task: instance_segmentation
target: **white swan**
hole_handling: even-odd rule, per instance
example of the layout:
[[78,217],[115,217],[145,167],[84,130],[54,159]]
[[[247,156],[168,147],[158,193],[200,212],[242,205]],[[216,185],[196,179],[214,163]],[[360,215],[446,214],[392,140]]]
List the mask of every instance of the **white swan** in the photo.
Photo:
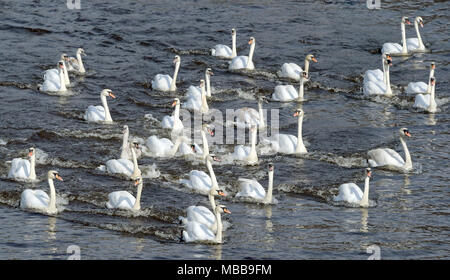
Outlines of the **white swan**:
[[[59,74],[59,67],[56,67],[58,68],[46,70],[44,73],[44,80],[49,80],[55,83],[59,83],[60,79]],[[67,68],[67,64],[66,62],[68,59],[67,54],[63,53],[60,58],[60,62],[63,62],[63,69],[64,79],[66,87],[71,87],[71,85],[69,77]]]
[[421,108],[431,113],[435,113],[437,110],[437,105],[435,99],[435,78],[431,76],[431,93],[429,94],[420,94],[416,95],[415,100],[413,107],[420,108]]
[[[186,209],[187,217],[181,217],[181,224],[187,224],[188,222],[195,221],[205,225],[211,230],[215,233],[217,232],[217,224],[214,213],[211,210],[204,206],[190,206]],[[216,209],[216,205],[214,197],[216,195],[222,196],[226,196],[224,192],[216,187],[212,187],[208,193],[208,197],[212,210]]]
[[153,136],[148,137],[146,141],[146,145],[150,153],[154,156],[159,157],[174,157],[179,149],[180,146],[182,142],[187,142],[190,140],[183,136],[178,136],[174,142],[166,138],[159,138],[155,135],[151,135]]
[[116,98],[116,97],[112,92],[110,89],[105,89],[101,91],[100,96],[102,104],[102,106],[98,105],[98,106],[89,105],[87,109],[84,116],[84,119],[91,122],[97,122],[112,123],[113,121],[111,117],[106,97]]
[[108,194],[108,201],[106,204],[107,208],[112,209],[117,209],[130,210],[134,212],[141,210],[140,200],[141,202],[141,195],[143,187],[143,181],[142,177],[137,177],[134,181],[134,186],[138,186],[137,191],[136,198],[131,194],[127,191],[118,191],[112,192]]
[[76,58],[74,57],[69,57],[68,60],[68,70],[77,72],[81,74],[83,74],[86,72],[82,59],[81,55],[87,56],[86,55],[84,49],[80,48],[78,48],[76,54]]
[[191,109],[195,111],[198,111],[204,114],[208,113],[209,109],[206,98],[207,96],[205,89],[205,82],[202,78],[202,80],[200,80],[200,95],[198,95],[192,91],[190,92],[192,93],[187,96],[186,102],[183,103],[183,108]]
[[300,101],[298,102],[304,101],[304,83],[309,80],[308,79],[308,74],[304,71],[301,72],[300,85],[298,90],[297,90],[291,85],[277,85],[274,90],[274,92],[272,95],[272,100],[277,101],[286,102],[295,100]]
[[269,162],[269,169],[268,173],[269,179],[267,193],[264,189],[259,182],[254,179],[250,179],[240,178],[238,179],[240,188],[240,191],[236,195],[236,197],[248,197],[265,204],[269,204],[272,203],[273,182],[274,168],[273,164]]
[[371,95],[375,94],[378,95],[393,96],[390,81],[389,67],[392,66],[392,59],[390,54],[382,54],[382,59],[383,73],[379,69],[373,70],[367,70],[364,77],[363,86],[363,93],[367,95]]
[[307,150],[303,142],[302,135],[302,126],[304,113],[302,109],[297,109],[293,116],[298,118],[298,132],[297,137],[293,135],[285,134],[277,134],[272,137],[271,141],[271,146],[274,151],[278,153],[289,154],[300,154],[307,153]]
[[107,172],[114,174],[121,174],[131,178],[136,178],[142,175],[138,165],[137,160],[135,149],[133,143],[130,143],[130,147],[132,154],[132,161],[131,161],[127,159],[112,159],[107,161],[106,164],[106,168]]
[[130,147],[130,143],[134,146],[136,155],[137,158],[141,158],[142,152],[140,148],[139,143],[136,141],[129,142],[128,140],[129,136],[129,127],[126,125],[124,125],[123,130],[123,139],[121,149],[121,153],[120,157],[121,159],[125,159],[132,160],[132,151]]
[[12,161],[10,169],[8,174],[8,178],[20,179],[35,180],[36,180],[35,165],[35,159],[36,155],[35,152],[35,148],[31,147],[29,150],[28,154],[29,160],[18,158],[14,158]]
[[[186,99],[193,98],[199,100],[200,100],[201,94],[201,87],[199,86],[195,86],[191,85],[186,92]],[[205,71],[206,92],[206,96],[211,98],[211,83],[210,79],[214,74],[211,68],[207,67]]]
[[173,61],[175,65],[175,69],[174,71],[173,78],[168,75],[161,74],[157,74],[152,81],[152,88],[155,90],[164,91],[162,92],[172,91],[176,91],[177,87],[176,86],[176,81],[181,61],[180,56],[176,55]]
[[212,165],[212,161],[218,161],[217,157],[213,155],[208,155],[205,160],[206,165],[210,175],[206,174],[204,171],[194,170],[190,171],[188,180],[184,179],[181,179],[180,182],[190,189],[198,192],[204,194],[208,194],[211,190],[213,188],[219,189],[218,183]]
[[258,125],[259,130],[263,130],[266,128],[266,124],[264,118],[263,109],[262,104],[263,106],[263,102],[267,102],[267,101],[264,96],[260,96],[258,99],[258,110],[253,109],[255,108],[245,107],[236,110],[235,113],[235,118],[234,123],[235,121],[236,126],[241,128],[250,127],[253,125]]
[[250,48],[249,55],[247,56],[237,56],[233,58],[229,65],[229,70],[237,70],[239,69],[254,70],[254,65],[253,60],[252,62],[256,42],[254,37],[250,37],[248,44],[250,44]]
[[419,29],[419,24],[423,29],[423,19],[419,16],[417,17],[416,17],[414,21],[414,25],[417,36],[416,38],[408,38],[406,39],[407,47],[409,52],[424,52],[427,50],[426,49],[422,41],[422,40]]
[[217,225],[217,229],[216,234],[211,230],[204,224],[195,221],[191,221],[186,223],[185,228],[182,233],[183,239],[186,242],[210,242],[220,244],[223,242],[222,237],[222,232],[223,226],[221,218],[221,213],[226,213],[231,214],[227,207],[223,205],[218,205],[215,210],[215,218]]
[[409,17],[403,16],[401,19],[401,27],[402,45],[401,45],[397,43],[384,43],[382,49],[382,53],[387,53],[395,55],[407,55],[408,53],[406,38],[405,23],[409,25],[411,24],[411,23],[408,18]]
[[364,192],[354,183],[349,183],[343,184],[339,186],[339,194],[332,199],[337,202],[339,201],[343,201],[360,205],[362,207],[369,207],[369,198],[368,200],[369,192],[369,182],[372,175],[371,168],[366,168],[365,172],[366,172],[365,182],[364,187]]
[[305,58],[304,65],[304,69],[303,71],[301,67],[294,63],[284,63],[281,68],[281,72],[279,74],[280,77],[290,78],[295,80],[298,81],[300,80],[301,74],[304,70],[309,77],[309,67],[310,61],[312,61],[317,63],[318,61],[314,56],[313,54],[308,54]]
[[400,141],[402,145],[403,149],[405,153],[405,157],[406,161],[395,151],[391,149],[387,148],[380,148],[368,151],[368,158],[369,156],[368,162],[371,167],[384,167],[397,169],[401,169],[407,171],[412,170],[412,162],[410,154],[403,136],[411,137],[411,135],[407,128],[402,128],[399,130],[400,136]]
[[249,165],[254,165],[258,164],[258,158],[256,149],[257,135],[257,128],[254,124],[250,129],[251,146],[249,147],[241,145],[235,146],[234,151],[231,157],[235,160],[241,161]]
[[64,66],[64,62],[59,60],[58,65],[58,79],[55,79],[51,71],[49,74],[44,75],[44,82],[43,84],[38,86],[38,90],[45,92],[63,92],[67,91],[67,88],[65,83]]
[[216,45],[210,50],[212,56],[215,56],[228,59],[232,59],[237,56],[236,47],[236,31],[234,28],[231,30],[232,40],[232,49],[225,45],[220,44]]
[[53,180],[56,179],[63,181],[63,180],[59,175],[57,171],[52,170],[48,172],[48,176],[47,174],[49,189],[50,187],[50,198],[44,191],[40,190],[36,190],[26,189],[22,192],[21,196],[20,207],[24,209],[28,209],[39,210],[47,214],[56,214],[58,211],[56,207],[56,193],[54,185]]
[[430,68],[429,79],[428,84],[427,84],[423,82],[410,82],[407,87],[406,92],[407,93],[431,93],[431,78],[434,77],[435,66],[435,62],[431,62]]
[[167,129],[171,129],[171,138],[173,139],[183,134],[184,125],[180,119],[180,100],[177,98],[175,98],[171,106],[175,108],[173,114],[170,116],[164,116],[161,123],[162,127]]

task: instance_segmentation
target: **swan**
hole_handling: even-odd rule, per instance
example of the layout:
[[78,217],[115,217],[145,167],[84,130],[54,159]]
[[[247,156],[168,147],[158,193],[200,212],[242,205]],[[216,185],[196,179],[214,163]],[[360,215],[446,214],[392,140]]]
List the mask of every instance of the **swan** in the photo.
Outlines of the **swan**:
[[232,214],[225,205],[218,205],[215,209],[215,218],[217,225],[217,229],[216,234],[211,230],[204,224],[195,221],[191,221],[186,223],[185,228],[182,233],[183,239],[186,242],[193,242],[206,241],[215,243],[220,244],[222,243],[222,231],[223,227],[221,217],[221,213],[225,213]]
[[[188,222],[195,221],[205,225],[211,230],[215,233],[217,232],[217,225],[214,213],[211,210],[204,206],[189,206],[186,211],[187,215],[186,218],[181,217],[181,224],[187,224]],[[214,197],[216,195],[222,196],[226,196],[224,192],[216,187],[212,187],[208,193],[208,197],[212,210],[216,209],[216,205]]]
[[143,180],[141,176],[134,179],[134,186],[138,186],[137,191],[136,198],[131,194],[127,191],[118,191],[112,192],[108,194],[108,201],[106,204],[107,208],[112,209],[117,209],[130,210],[134,212],[139,211],[141,207],[140,203],[143,186]]
[[296,138],[294,135],[284,134],[280,134],[274,135],[270,142],[271,142],[271,146],[274,151],[279,153],[290,154],[300,154],[307,153],[307,150],[303,142],[302,135],[302,126],[304,113],[302,109],[297,109],[293,116],[298,118],[298,133]]
[[235,124],[239,127],[250,127],[250,126],[258,124],[258,126],[260,130],[264,130],[266,127],[263,111],[263,102],[267,102],[267,100],[262,96],[261,95],[258,99],[258,111],[253,108],[248,107],[244,107],[236,110],[235,113]]
[[428,84],[427,84],[423,82],[410,82],[407,87],[406,92],[407,93],[431,93],[431,78],[434,77],[435,66],[435,62],[431,62],[430,69],[429,80]]
[[301,77],[301,74],[304,70],[308,76],[309,74],[309,67],[310,61],[316,62],[317,63],[318,61],[314,56],[313,54],[308,54],[305,58],[304,65],[304,69],[303,71],[301,67],[294,63],[284,63],[281,68],[281,72],[279,74],[280,77],[290,78],[299,81]]
[[250,129],[251,146],[249,147],[241,145],[235,146],[234,151],[232,155],[233,159],[245,162],[245,163],[250,165],[254,165],[258,164],[258,158],[256,150],[257,132],[257,128],[254,124]]
[[56,193],[53,181],[55,179],[62,181],[64,180],[59,176],[58,171],[50,170],[47,175],[49,188],[50,188],[50,198],[44,191],[40,190],[36,190],[26,189],[22,192],[21,196],[20,207],[24,209],[31,209],[40,210],[47,214],[57,214],[58,211],[56,207]]
[[391,90],[390,80],[389,67],[392,66],[392,57],[388,53],[382,54],[383,72],[378,69],[374,70],[367,70],[364,77],[363,86],[363,90],[364,94],[369,95],[373,94],[389,96],[393,96],[392,89]]
[[218,161],[218,158],[213,155],[208,155],[205,160],[205,163],[207,167],[208,171],[210,175],[206,174],[204,171],[194,170],[190,171],[189,176],[189,180],[183,179],[179,181],[190,189],[199,192],[203,194],[208,194],[211,190],[213,188],[219,189],[217,179],[214,172],[212,165],[212,161]]
[[236,47],[236,31],[234,28],[231,30],[232,40],[232,49],[225,45],[220,44],[216,45],[210,50],[212,56],[216,56],[228,59],[232,59],[237,56]]
[[190,140],[183,136],[178,136],[174,142],[166,138],[159,138],[155,135],[151,135],[153,136],[148,137],[146,141],[146,146],[148,147],[149,151],[153,156],[160,157],[174,157],[179,149],[180,146],[182,142],[187,142]]
[[[44,80],[50,79],[49,80],[55,83],[59,83],[60,79],[59,75],[59,71],[58,67],[55,69],[50,69],[45,71],[44,74]],[[63,53],[60,58],[60,61],[63,62],[63,67],[64,79],[66,87],[71,87],[71,85],[68,73],[66,61],[68,60],[67,54]]]
[[344,201],[350,203],[354,203],[359,205],[362,207],[369,207],[369,198],[368,200],[369,192],[369,181],[372,175],[371,168],[366,168],[365,173],[366,174],[364,188],[364,192],[354,183],[349,183],[343,184],[339,186],[339,194],[332,199],[337,202],[340,201]]
[[402,128],[399,130],[400,136],[400,141],[402,145],[403,149],[405,153],[405,157],[406,161],[395,151],[391,149],[387,148],[380,148],[368,151],[368,158],[369,156],[368,162],[371,167],[381,167],[385,166],[389,168],[399,168],[403,170],[408,171],[412,169],[412,163],[410,154],[403,136],[411,137],[411,135],[407,128]]
[[408,18],[409,17],[403,16],[401,20],[401,27],[402,45],[401,45],[397,43],[384,43],[382,49],[382,53],[388,53],[396,55],[407,55],[408,53],[406,37],[405,24],[411,25],[411,23]]
[[[128,142],[129,134],[129,127],[126,125],[124,125],[123,130],[123,140],[121,149],[121,153],[120,157],[121,159],[125,159],[132,160],[132,152],[130,148],[130,142]],[[135,149],[136,155],[137,158],[141,158],[142,152],[137,141],[133,141],[131,142]]]
[[240,178],[238,179],[240,187],[240,191],[236,195],[236,197],[248,197],[265,204],[269,204],[272,203],[273,182],[274,168],[273,164],[269,162],[269,168],[268,175],[269,177],[267,193],[261,185],[254,179],[250,179]]
[[102,104],[102,106],[96,106],[90,105],[87,109],[84,116],[85,120],[92,122],[99,122],[112,123],[113,121],[110,114],[108,105],[106,97],[110,97],[114,99],[117,97],[112,93],[113,92],[109,89],[105,89],[101,91],[100,96]]
[[272,95],[272,100],[277,101],[286,102],[295,100],[300,101],[298,102],[304,101],[304,83],[309,80],[308,79],[308,74],[304,71],[301,72],[300,85],[298,91],[291,85],[277,85],[274,90],[274,92]]
[[162,121],[161,123],[163,128],[170,129],[171,129],[171,135],[173,140],[175,137],[183,134],[184,125],[180,119],[180,100],[177,98],[175,98],[171,106],[176,108],[175,109],[172,116],[164,116]]
[[203,114],[204,114],[208,113],[209,109],[209,105],[208,107],[206,96],[207,97],[205,90],[205,82],[202,78],[202,80],[200,80],[200,96],[198,96],[192,93],[191,94],[187,96],[187,99],[185,103],[183,103],[183,108],[191,109],[195,111],[199,111]]
[[136,178],[142,175],[138,165],[137,160],[134,143],[130,143],[130,147],[132,155],[132,161],[131,161],[127,159],[113,159],[109,160],[106,162],[106,166],[107,172],[114,174],[122,174],[128,177],[132,178]]
[[181,61],[180,56],[176,55],[173,61],[175,65],[175,69],[174,71],[173,78],[168,75],[158,74],[156,75],[152,81],[152,88],[155,90],[164,91],[162,92],[172,91],[176,91],[176,81]]
[[431,113],[435,113],[437,110],[437,105],[435,99],[435,78],[431,76],[431,93],[426,95],[420,94],[416,95],[415,100],[413,107],[420,108],[421,108]]
[[55,80],[53,75],[52,74],[44,75],[44,82],[43,84],[38,86],[38,90],[45,92],[63,92],[67,91],[67,88],[65,82],[64,67],[64,63],[62,60],[58,62],[58,78],[59,79]]
[[86,56],[84,49],[80,48],[78,48],[76,54],[76,58],[74,57],[68,57],[68,70],[77,72],[81,74],[83,74],[86,72],[81,56],[82,55]]
[[[200,100],[201,94],[201,87],[191,85],[188,89],[186,93],[186,99],[193,98],[197,100]],[[206,96],[211,98],[211,88],[210,79],[214,74],[211,68],[207,67],[205,71],[206,92]]]
[[29,147],[28,154],[29,160],[18,158],[14,158],[12,161],[10,169],[8,174],[8,178],[36,180],[35,165],[35,159],[36,155],[35,152],[35,148],[31,147],[30,149]]
[[249,56],[237,56],[233,58],[229,65],[229,70],[237,70],[239,69],[254,70],[254,64],[252,60],[254,52],[256,42],[254,37],[250,37],[250,39],[248,43],[250,46]]
[[419,29],[419,23],[422,28],[423,28],[423,19],[419,16],[417,17],[416,17],[414,21],[414,25],[417,36],[416,38],[410,38],[406,39],[406,40],[408,51],[413,52],[424,52],[427,50],[426,49],[422,41],[422,40]]

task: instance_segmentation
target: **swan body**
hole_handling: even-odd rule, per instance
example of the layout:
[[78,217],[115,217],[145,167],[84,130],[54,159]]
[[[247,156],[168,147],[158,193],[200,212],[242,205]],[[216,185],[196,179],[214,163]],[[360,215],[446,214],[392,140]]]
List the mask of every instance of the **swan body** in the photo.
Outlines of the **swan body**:
[[184,184],[189,188],[203,194],[207,194],[213,189],[219,189],[216,176],[212,167],[212,161],[217,159],[213,156],[208,155],[205,160],[206,165],[210,175],[207,174],[203,171],[196,170],[192,170],[189,174],[189,180],[180,180],[180,182]]
[[12,161],[10,169],[8,174],[8,178],[23,179],[32,180],[36,180],[35,165],[35,157],[36,157],[34,148],[30,148],[28,154],[29,160],[18,158],[14,158]]
[[273,179],[274,167],[272,163],[269,163],[269,171],[268,173],[269,177],[268,188],[267,193],[263,188],[260,183],[253,179],[249,179],[241,178],[238,179],[240,187],[240,191],[236,195],[236,197],[248,197],[253,199],[259,202],[266,204],[272,203]]
[[173,78],[168,75],[161,74],[157,74],[152,81],[152,88],[155,90],[164,91],[162,92],[176,91],[176,81],[180,65],[181,59],[180,61],[180,56],[176,55],[173,61],[175,65],[175,70],[173,76]]
[[116,98],[115,96],[110,89],[105,89],[101,91],[100,96],[102,104],[102,106],[96,106],[90,105],[87,109],[84,116],[85,120],[92,122],[97,122],[112,123],[113,121],[111,117],[106,97]]
[[233,58],[229,65],[229,70],[237,70],[239,69],[254,70],[253,56],[256,42],[254,38],[252,37],[251,37],[249,42],[250,46],[249,56],[237,56]]
[[423,109],[431,113],[435,113],[437,110],[437,105],[435,99],[435,79],[433,76],[431,79],[431,93],[429,94],[420,94],[416,95],[415,102],[413,106],[414,107]]
[[289,154],[300,154],[307,153],[307,150],[303,142],[302,135],[302,126],[304,113],[302,109],[297,109],[295,113],[294,112],[294,117],[298,117],[298,130],[297,137],[293,135],[285,134],[280,134],[274,135],[271,141],[271,146],[274,151],[278,153]]
[[401,45],[397,43],[384,43],[382,48],[382,52],[383,54],[387,53],[397,55],[407,55],[408,53],[406,37],[405,24],[406,24],[410,25],[411,23],[408,18],[408,17],[403,16],[401,22],[402,45]]
[[245,107],[236,110],[235,113],[235,123],[237,127],[243,128],[250,127],[254,125],[258,125],[259,130],[263,130],[267,127],[266,126],[264,118],[264,113],[262,105],[265,100],[263,97],[259,97],[258,100],[258,110],[253,109],[255,108]]
[[185,141],[189,141],[183,136],[178,136],[174,142],[166,138],[159,138],[155,135],[153,135],[146,139],[146,145],[152,155],[158,157],[174,157],[179,149],[182,142]]
[[[45,71],[44,74],[44,80],[49,80],[53,82],[54,83],[58,83],[60,82],[59,71],[58,67],[55,69],[50,69]],[[60,62],[62,62],[63,68],[64,79],[64,83],[66,87],[71,87],[70,81],[66,64],[67,58],[68,60],[67,54],[63,53],[60,58]]]
[[39,88],[40,91],[47,92],[63,92],[67,91],[67,88],[65,83],[64,68],[64,62],[59,60],[58,65],[58,75],[56,79],[52,73],[54,72],[49,72],[44,75],[44,82]]
[[369,181],[371,177],[371,169],[367,167],[366,171],[366,175],[364,189],[364,193],[355,183],[349,183],[343,184],[339,186],[339,194],[332,199],[337,202],[344,201],[349,203],[358,204],[362,207],[368,207],[369,205],[368,194],[369,196]]
[[298,91],[291,85],[277,85],[274,90],[274,92],[272,95],[272,100],[277,101],[286,102],[295,100],[299,101],[303,101],[304,99],[304,83],[308,80],[306,72],[302,71],[301,73],[302,73],[300,80],[300,85]]
[[126,191],[118,191],[112,192],[108,194],[108,201],[106,205],[108,209],[118,209],[135,211],[139,211],[141,208],[140,203],[143,186],[143,181],[142,177],[137,177],[134,184],[138,186],[136,198],[133,195]]
[[[389,67],[392,65],[392,57],[388,54],[382,54],[382,61],[383,71],[382,73],[379,69],[375,70],[370,70],[366,71],[364,78],[363,85],[363,90],[364,94],[369,95],[374,95],[372,94],[380,95],[391,96],[393,95],[390,83]],[[381,72],[382,74],[382,79],[380,76]]]
[[80,48],[78,48],[76,53],[76,57],[69,57],[68,60],[68,70],[70,71],[77,72],[81,74],[83,74],[86,72],[82,59],[81,55],[87,56],[86,55],[84,49]]
[[237,56],[236,47],[236,31],[233,27],[231,34],[232,34],[232,48],[229,47],[225,45],[220,44],[216,45],[210,50],[212,56],[215,56],[228,59],[232,59]]
[[63,180],[59,175],[57,171],[50,170],[47,175],[48,179],[48,183],[50,190],[50,198],[45,192],[41,190],[36,190],[26,189],[21,193],[20,207],[24,209],[28,209],[39,210],[47,214],[56,214],[58,211],[56,207],[56,192],[54,186],[53,180],[56,179],[63,181]]
[[190,95],[189,94],[185,103],[183,103],[183,107],[186,108],[201,112],[203,114],[204,114],[208,113],[209,109],[209,107],[207,103],[205,87],[205,81],[202,79],[200,82],[200,95],[199,97],[196,93],[192,93],[193,92],[192,90]]
[[176,108],[175,109],[172,115],[173,116],[164,116],[162,121],[161,123],[162,127],[167,129],[171,129],[171,135],[172,139],[173,139],[183,134],[184,125],[180,119],[180,100],[177,98],[175,98],[171,106]]
[[109,160],[106,162],[106,166],[107,172],[114,174],[121,174],[131,178],[135,178],[140,176],[141,174],[137,161],[134,144],[130,143],[130,148],[132,152],[132,161],[131,161],[127,159],[113,159]]
[[408,51],[413,52],[425,52],[426,50],[425,46],[423,43],[419,29],[419,24],[422,28],[423,26],[423,19],[420,17],[416,17],[414,21],[414,25],[417,37],[415,38],[410,38],[406,39],[406,40]]
[[257,129],[255,125],[250,128],[251,138],[251,145],[252,146],[248,147],[241,145],[235,146],[234,151],[232,155],[233,159],[240,161],[241,161],[247,164],[252,165],[258,164],[258,158],[256,150],[257,133]]
[[406,92],[407,93],[431,93],[431,78],[434,77],[435,65],[434,61],[433,63],[432,61],[430,67],[429,79],[428,84],[427,84],[423,82],[410,82],[407,87]]
[[298,65],[294,63],[284,63],[281,68],[281,72],[279,74],[280,77],[289,78],[298,81],[300,81],[301,75],[302,77],[302,72],[306,72],[307,77],[309,74],[309,67],[310,61],[316,62],[317,63],[318,62],[316,58],[312,54],[308,54],[305,58],[304,65],[305,70],[304,70]]
[[412,163],[410,154],[403,136],[412,137],[407,128],[402,128],[399,130],[400,134],[400,140],[405,153],[405,157],[406,161],[395,151],[391,149],[387,148],[380,148],[368,151],[368,158],[369,156],[368,162],[371,167],[386,167],[391,168],[402,169],[407,171],[412,169]]
[[141,158],[142,152],[140,149],[139,144],[138,142],[130,142],[128,141],[129,135],[129,129],[127,125],[124,125],[123,130],[123,140],[121,150],[120,158],[123,159],[133,160],[132,153],[130,146],[131,143],[134,146],[137,158]]

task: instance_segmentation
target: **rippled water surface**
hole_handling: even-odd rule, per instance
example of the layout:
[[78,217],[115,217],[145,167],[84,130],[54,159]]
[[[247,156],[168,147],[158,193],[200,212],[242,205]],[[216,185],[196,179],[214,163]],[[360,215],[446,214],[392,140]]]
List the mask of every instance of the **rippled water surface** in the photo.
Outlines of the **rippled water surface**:
[[[382,1],[381,10],[368,10],[364,1],[81,1],[81,10],[69,10],[63,1],[1,1],[0,82],[0,259],[67,259],[67,246],[78,245],[83,259],[368,259],[367,246],[378,245],[385,259],[432,259],[449,258],[449,114],[450,48],[449,9],[447,1]],[[269,97],[269,103],[262,105],[268,109],[280,109],[281,132],[297,135],[297,123],[292,114],[299,103],[282,103],[270,101],[275,85],[293,83],[277,76],[283,62],[294,62],[302,66],[307,53],[314,53],[319,62],[311,65],[305,92],[307,100],[300,105],[304,111],[303,134],[309,153],[303,156],[288,156],[268,153],[258,144],[259,166],[244,166],[225,161],[213,165],[219,184],[229,194],[223,201],[233,213],[223,217],[230,226],[224,233],[224,243],[220,245],[179,243],[182,226],[177,222],[189,205],[207,204],[206,196],[188,191],[180,182],[192,169],[207,170],[203,163],[179,157],[168,159],[143,156],[138,163],[147,172],[142,197],[142,210],[137,214],[106,209],[107,193],[118,190],[136,191],[132,182],[96,169],[108,160],[119,157],[123,125],[128,125],[132,136],[143,142],[151,135],[169,138],[169,131],[161,127],[161,119],[172,112],[171,104],[174,97],[184,98],[187,88],[203,79],[206,66],[215,72],[211,79],[213,93],[208,106],[223,111],[247,106],[257,108],[257,94]],[[404,58],[394,57],[391,69],[391,82],[396,96],[392,98],[367,98],[362,95],[362,78],[365,70],[380,68],[379,50],[384,42],[400,42],[399,22],[401,15],[422,16],[425,24],[421,34],[430,52]],[[380,147],[389,147],[403,154],[397,135],[399,127],[408,127],[412,136],[407,142],[414,166],[413,172],[403,173],[374,169],[369,197],[375,205],[367,209],[334,204],[332,199],[341,183],[354,182],[363,187],[367,150]],[[83,58],[87,73],[83,76],[71,75],[73,86],[66,97],[48,95],[37,90],[45,69],[54,68],[61,53],[65,52],[72,56],[81,45],[88,55]],[[55,183],[62,212],[54,217],[19,209],[20,195],[25,188],[39,188],[48,192],[46,174],[49,169],[58,170],[64,181]],[[279,204],[266,206],[240,202],[233,198],[239,189],[238,177],[254,178],[267,187],[267,163],[275,164],[274,195]],[[230,29],[236,27],[238,55],[247,55],[249,36],[255,37],[254,71],[231,72],[227,70],[228,62],[209,55],[209,48],[217,44],[231,44]],[[415,96],[404,93],[409,81],[427,81],[430,61],[436,61],[436,93],[439,111],[432,115],[412,108]],[[6,178],[12,158],[26,157],[27,148],[36,146],[38,183],[17,182]],[[82,117],[88,105],[100,105],[99,94],[103,88],[111,88],[118,98],[109,101],[113,125],[87,123]],[[158,73],[173,74],[172,59],[177,54],[182,58],[176,93],[162,93],[151,89],[151,80]],[[234,145],[214,145],[210,148],[216,155],[224,157],[233,151]],[[155,178],[149,171],[153,163],[161,174]],[[414,28],[407,26],[407,37],[415,37]]]

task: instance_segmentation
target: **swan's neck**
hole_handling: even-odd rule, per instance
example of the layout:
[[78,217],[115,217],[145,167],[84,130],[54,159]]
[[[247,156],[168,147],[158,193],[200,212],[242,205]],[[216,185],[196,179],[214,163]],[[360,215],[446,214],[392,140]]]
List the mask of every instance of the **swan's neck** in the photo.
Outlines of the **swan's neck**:
[[77,58],[79,67],[78,71],[81,73],[85,73],[86,72],[84,66],[81,56],[81,53],[77,53]]
[[180,106],[178,102],[176,103],[178,104],[176,104],[173,116],[174,117],[174,121],[178,119],[179,119],[180,113]]
[[206,94],[204,86],[202,86],[201,89],[201,112],[203,113],[207,113],[209,110],[208,104],[207,103]]
[[359,204],[364,207],[368,207],[369,205],[369,198],[368,200],[369,192],[369,183],[370,177],[368,176],[366,176],[365,182],[363,195],[361,201],[360,200]]
[[306,58],[305,57],[304,70],[308,75],[309,73],[309,64],[310,64],[308,59]]
[[221,215],[219,211],[216,211],[216,216],[217,230],[215,240],[216,243],[222,243],[222,230],[223,226],[222,224]]
[[135,150],[132,146],[131,150],[133,163],[133,173],[131,177],[131,178],[135,178],[140,176],[141,174],[141,172],[138,165],[137,161],[137,157],[135,151]]
[[101,97],[101,101],[105,111],[105,117],[104,121],[107,122],[112,122],[112,119],[110,114],[109,109],[107,102],[106,96],[102,95]]
[[122,149],[123,151],[127,149],[129,134],[129,133],[127,130],[123,135]]
[[48,212],[52,213],[56,212],[56,193],[53,181],[53,179],[48,179],[48,183],[50,190],[50,200],[47,208]]
[[213,208],[213,211],[216,207],[215,198],[214,200],[214,195],[210,193],[209,192],[208,196],[212,210]]
[[386,90],[385,94],[388,95],[392,95],[392,91],[390,83],[389,65],[390,64],[386,64],[385,67],[386,67],[385,76],[386,77],[385,82]]
[[425,48],[420,34],[418,21],[415,21],[414,26],[415,24],[415,29],[417,36],[419,44],[419,49],[423,49]]
[[[206,134],[202,129],[201,131],[203,147],[203,158],[206,158],[209,154],[209,148],[206,136]],[[213,209],[215,209],[214,207]]]
[[305,153],[307,152],[303,142],[302,135],[302,128],[303,116],[299,116],[298,119],[298,129],[297,140],[297,144],[295,153]]
[[170,86],[170,91],[175,91],[176,89],[176,81],[180,65],[180,63],[178,62],[176,62],[175,67],[173,78]]
[[412,167],[412,163],[411,156],[409,152],[408,148],[405,141],[401,135],[400,139],[405,155],[405,161],[404,168],[409,169],[413,168]]
[[403,54],[407,54],[407,49],[406,36],[405,25],[403,21],[402,21],[401,25],[402,45],[402,52]]
[[182,142],[181,137],[178,137],[175,142],[173,146],[169,152],[168,151],[169,156],[175,156],[175,155],[178,150],[178,149]]
[[138,211],[142,208],[141,207],[140,203],[142,190],[143,188],[143,184],[142,179],[141,179],[138,186],[136,197],[135,204],[133,206],[132,210],[137,211]]
[[66,64],[63,60],[63,66],[64,78],[65,84],[66,86],[70,86],[70,81],[66,65]]
[[209,172],[210,174],[211,179],[212,183],[212,187],[218,187],[218,185],[216,177],[212,167],[212,165],[210,161],[211,160],[207,160],[206,164]]
[[259,100],[258,105],[259,121],[259,129],[261,130],[265,128],[265,123],[263,111],[262,102],[263,101]]
[[235,32],[232,36],[232,53],[231,58],[233,58],[237,56],[236,47],[236,34]]
[[298,99],[296,100],[300,101],[303,101],[304,99],[304,84],[305,80],[301,75],[300,80],[300,84],[298,94]]
[[254,41],[251,45],[248,58],[247,64],[246,68],[250,68],[249,67],[252,62],[253,54],[254,54],[255,46],[256,43]]
[[255,130],[251,132],[251,149],[249,154],[247,158],[249,162],[250,161],[253,162],[258,160],[257,157],[256,147],[257,135],[257,129],[255,129]]
[[33,154],[30,158],[30,173],[28,178],[31,180],[35,180],[36,179],[35,166],[35,154]]
[[264,201],[266,203],[271,203],[272,201],[273,183],[273,179],[274,173],[273,171],[269,171],[269,179],[267,192]]
[[432,67],[430,70],[429,80],[427,89],[427,93],[431,93],[431,79],[434,75],[434,70]]
[[428,109],[428,111],[434,113],[436,111],[437,105],[435,99],[435,86],[436,85],[432,86],[430,96],[430,103]]
[[66,89],[67,91],[65,78],[64,71],[63,69],[59,70],[60,84],[59,92],[60,91],[66,91]]
[[205,74],[206,88],[206,95],[209,97],[211,97],[211,91],[210,80],[210,76],[209,74]]

